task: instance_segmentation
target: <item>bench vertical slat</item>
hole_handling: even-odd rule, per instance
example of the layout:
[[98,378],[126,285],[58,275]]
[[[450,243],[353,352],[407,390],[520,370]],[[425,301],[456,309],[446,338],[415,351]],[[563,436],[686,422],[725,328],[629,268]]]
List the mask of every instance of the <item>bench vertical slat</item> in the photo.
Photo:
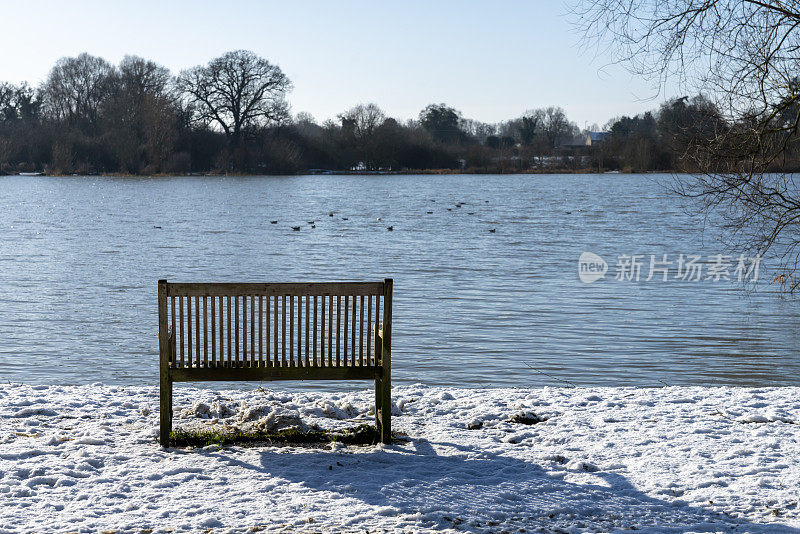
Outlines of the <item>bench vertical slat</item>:
[[210,312],[211,316],[211,365],[216,368],[216,357],[217,359],[216,349],[216,297],[211,295],[211,308]]
[[[379,295],[376,299],[375,322],[375,344],[374,361],[373,365],[377,366],[381,363],[379,361],[380,355],[380,337],[379,333],[380,327],[380,304],[381,298]],[[378,429],[380,429],[381,408],[382,396],[381,386],[382,382],[380,374],[375,379],[375,423]]]
[[250,367],[257,367],[258,365],[257,346],[255,338],[255,326],[257,322],[257,317],[255,307],[255,296],[250,294],[250,324],[249,322],[250,330]]
[[287,366],[286,349],[286,306],[287,298],[284,294],[282,297],[282,302],[281,306],[282,310],[281,340],[281,366]]
[[274,329],[273,327],[274,351],[274,356],[272,364],[274,366],[279,366],[279,324],[278,320],[279,310],[279,297],[276,295],[273,300],[273,321]]
[[329,295],[328,298],[328,367],[333,366],[333,345],[332,341],[333,329],[333,295]]
[[[237,313],[240,317],[240,325],[237,329],[237,333],[241,336],[241,343],[239,355],[237,358],[237,367],[247,367],[248,365],[247,357],[249,348],[248,343],[248,321],[247,300],[247,296],[241,296],[237,298]],[[240,313],[238,306],[241,302],[241,311]]]
[[255,298],[252,294],[250,297],[250,367],[257,367],[257,348],[255,338],[255,327],[257,319],[255,311]]
[[208,368],[208,313],[207,298],[205,295],[203,298],[203,325],[204,329],[203,334],[203,346],[204,366]]
[[293,367],[294,361],[294,315],[295,317],[294,308],[294,296],[289,296],[289,338],[288,365]]
[[258,353],[259,367],[263,367],[263,350],[264,346],[263,341],[263,297],[259,295],[258,300],[258,312],[259,322],[258,333],[259,344]]
[[[366,344],[366,361],[367,365],[372,365],[371,358],[371,348],[372,310],[372,296],[369,294],[367,304],[367,331],[366,335],[367,339]],[[362,365],[364,364],[362,360]],[[362,324],[363,327],[363,321]]]
[[336,317],[336,365],[337,367],[341,365],[340,355],[341,341],[341,296],[339,295],[337,296]]
[[234,344],[234,361],[233,366],[238,367],[240,359],[239,355],[240,353],[240,332],[239,309],[239,297],[234,295]]
[[321,295],[321,316],[320,339],[320,366],[324,366],[326,358],[325,341],[325,326],[326,322],[325,313],[326,300],[325,295]]
[[356,341],[357,326],[356,317],[357,299],[354,295],[352,298],[352,306],[348,307],[347,301],[349,300],[350,296],[345,296],[346,305],[345,306],[345,323],[350,323],[349,331],[345,328],[344,337],[345,346],[349,346],[349,362],[348,359],[348,351],[345,349],[345,365],[356,365],[357,346]]
[[314,295],[314,355],[313,353],[314,359],[314,365],[317,366],[317,297],[318,296]]
[[350,320],[351,324],[350,335],[350,344],[351,348],[350,361],[350,365],[354,366],[358,365],[357,355],[358,349],[358,298],[354,295],[352,298],[352,304],[350,312]]
[[241,367],[250,367],[249,355],[252,347],[248,340],[249,332],[249,321],[250,315],[248,311],[248,296],[242,296],[242,336],[243,340],[242,351],[242,358]]
[[297,336],[297,365],[301,366],[303,362],[302,359],[302,338],[303,330],[302,325],[303,309],[302,296],[297,296],[298,306]]
[[[349,308],[349,296],[344,296],[344,313],[343,346],[343,361],[345,366],[349,365],[348,364],[348,328]],[[356,325],[352,325],[353,328]]]
[[219,316],[219,338],[220,346],[218,364],[221,368],[225,366],[225,339],[224,316],[224,297],[220,296],[219,299],[219,308],[218,312]]
[[290,298],[294,303],[297,298],[296,307],[296,314],[292,313],[292,323],[296,329],[291,331],[292,337],[295,341],[292,345],[292,350],[290,356],[290,366],[300,366],[300,334],[301,330],[299,324],[301,309],[300,297],[290,296]]
[[309,359],[310,354],[309,345],[310,334],[309,336],[310,316],[310,295],[306,295],[305,298],[306,319],[305,320],[305,365],[307,368],[310,364]]
[[358,316],[359,312],[357,311],[358,305],[358,300],[357,296],[353,296],[353,301],[352,318],[353,326],[351,334],[351,343],[353,347],[352,352],[352,365],[358,365],[357,352],[357,348],[359,343],[358,338],[357,330],[358,320]]
[[226,367],[232,367],[233,358],[233,354],[232,349],[233,349],[232,338],[233,333],[232,330],[232,316],[231,312],[232,308],[231,298],[229,295],[226,300],[227,308],[227,350]]
[[247,298],[243,296],[238,296],[235,301],[234,319],[237,323],[235,332],[239,340],[236,351],[236,367],[244,367],[248,364],[246,363],[247,345],[247,308],[246,304]]
[[269,346],[270,334],[269,330],[270,320],[270,311],[269,311],[272,306],[272,299],[267,296],[267,315],[264,322],[267,323],[267,328],[266,335],[267,339],[266,348],[267,359],[266,362],[268,367],[272,367],[272,356],[270,356],[271,352],[269,350]]
[[372,365],[376,366],[380,364],[379,361],[381,349],[381,339],[378,333],[380,322],[381,296],[377,297],[376,298],[375,315],[374,319],[375,339],[374,352]]
[[200,367],[200,353],[201,349],[200,336],[200,314],[199,297],[196,296],[194,301],[195,307],[195,312],[194,316],[195,324],[195,366]]
[[[354,349],[349,346],[349,332],[356,326],[350,322],[350,304],[348,295],[337,297],[337,300],[343,299],[344,303],[343,307],[339,307],[338,311],[342,316],[342,320],[343,326],[341,332],[341,338],[342,352],[341,363],[337,363],[337,365],[348,366],[348,350],[353,351]],[[339,331],[337,328],[337,337],[339,337]]]
[[224,343],[223,312],[223,297],[214,297],[214,299],[218,305],[217,314],[218,324],[217,322],[218,345],[219,349],[215,356],[215,362],[217,367],[222,367],[224,359],[222,356],[224,352]]
[[[360,345],[363,341],[359,336],[359,328],[363,328],[363,325],[359,325],[359,317],[363,317],[363,309],[361,311],[359,316],[359,300],[357,296],[353,296],[353,307],[352,316],[353,326],[351,335],[352,339],[352,365],[356,366],[359,365],[359,352],[361,349]],[[361,303],[361,308],[363,308],[363,301]]]
[[[242,336],[242,358],[241,367],[248,367],[248,344],[247,327],[248,323],[247,318],[247,296],[242,296],[242,324],[241,328]],[[238,314],[238,296],[237,298],[237,316]],[[237,334],[239,330],[239,328],[237,324]],[[238,356],[237,358],[237,365],[238,363]]]
[[[360,298],[359,327],[359,339],[358,343],[359,349],[359,365],[362,366],[364,365],[364,303],[365,297],[362,295]],[[354,356],[355,359],[355,353]]]
[[186,297],[187,305],[187,318],[186,316],[187,324],[187,365],[192,368],[192,318],[193,320],[192,312],[192,308],[191,297]]
[[[171,315],[171,329],[173,340],[177,340],[176,323],[176,314],[175,297],[170,297]],[[173,361],[170,362],[171,366],[177,366],[177,362],[173,360],[175,360],[176,355],[174,354],[172,355]]]
[[252,294],[250,297],[250,318],[251,316],[250,325],[250,367],[257,367],[256,343],[255,340],[255,326],[256,322],[255,307],[255,298]]

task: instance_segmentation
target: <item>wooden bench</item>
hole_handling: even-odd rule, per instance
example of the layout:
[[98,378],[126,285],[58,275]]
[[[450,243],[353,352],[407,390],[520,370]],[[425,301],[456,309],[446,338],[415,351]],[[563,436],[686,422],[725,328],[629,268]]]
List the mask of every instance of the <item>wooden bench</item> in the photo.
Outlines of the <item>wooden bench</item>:
[[172,424],[172,383],[184,381],[362,380],[375,380],[375,418],[383,443],[391,440],[390,368],[391,360],[392,279],[381,282],[300,283],[169,283],[165,280],[158,281],[158,310],[160,362],[160,443],[169,447]]

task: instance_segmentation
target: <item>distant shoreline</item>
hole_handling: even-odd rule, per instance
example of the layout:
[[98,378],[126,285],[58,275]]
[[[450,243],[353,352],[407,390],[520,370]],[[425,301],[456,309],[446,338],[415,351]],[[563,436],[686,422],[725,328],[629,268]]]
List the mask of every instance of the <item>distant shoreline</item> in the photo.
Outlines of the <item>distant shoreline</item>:
[[441,169],[426,169],[420,170],[386,171],[351,171],[335,170],[320,172],[276,173],[260,174],[248,172],[243,173],[231,172],[227,173],[219,172],[213,172],[150,174],[134,174],[113,172],[107,173],[64,174],[43,172],[35,173],[0,174],[0,177],[18,176],[27,177],[97,177],[101,176],[125,178],[201,177],[220,177],[229,176],[233,177],[254,176],[375,176],[402,175],[484,175],[488,176],[505,175],[545,175],[582,174],[591,175],[606,174],[610,175],[621,174],[673,174],[689,171],[661,170],[651,170],[643,171],[631,170],[621,171],[617,170],[567,169],[492,170],[463,170]]

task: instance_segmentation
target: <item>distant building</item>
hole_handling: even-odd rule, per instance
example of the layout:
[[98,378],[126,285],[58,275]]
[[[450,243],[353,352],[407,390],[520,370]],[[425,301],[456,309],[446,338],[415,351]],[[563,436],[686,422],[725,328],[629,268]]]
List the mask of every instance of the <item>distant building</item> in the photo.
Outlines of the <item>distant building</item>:
[[590,146],[601,143],[606,140],[608,136],[608,132],[593,132],[589,131],[586,136],[585,142],[585,146]]
[[572,149],[581,148],[586,146],[586,140],[581,136],[568,136],[564,137],[560,137],[556,139],[554,144],[555,148]]
[[585,134],[574,136],[564,136],[556,138],[554,145],[555,148],[570,149],[576,149],[583,148],[599,144],[603,142],[608,138],[609,132],[595,132],[589,131]]

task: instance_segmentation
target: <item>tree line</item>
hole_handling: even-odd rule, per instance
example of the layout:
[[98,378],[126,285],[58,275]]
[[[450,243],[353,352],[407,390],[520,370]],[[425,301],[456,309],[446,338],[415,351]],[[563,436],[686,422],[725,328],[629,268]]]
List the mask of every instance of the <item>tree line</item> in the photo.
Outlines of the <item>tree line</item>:
[[82,173],[166,174],[195,172],[294,173],[318,170],[343,171],[397,171],[448,170],[472,172],[519,172],[554,169],[667,170],[680,168],[691,136],[711,135],[726,123],[711,103],[702,96],[669,100],[656,111],[608,121],[605,141],[586,148],[585,135],[558,106],[533,109],[516,118],[493,124],[464,118],[459,111],[445,104],[431,104],[420,111],[418,118],[402,122],[388,116],[375,104],[359,104],[320,124],[308,113],[291,114],[286,98],[293,85],[279,67],[249,51],[239,49],[174,75],[167,68],[144,58],[128,55],[117,66],[88,53],[60,59],[38,87],[0,82],[0,173],[41,172],[56,174]]

